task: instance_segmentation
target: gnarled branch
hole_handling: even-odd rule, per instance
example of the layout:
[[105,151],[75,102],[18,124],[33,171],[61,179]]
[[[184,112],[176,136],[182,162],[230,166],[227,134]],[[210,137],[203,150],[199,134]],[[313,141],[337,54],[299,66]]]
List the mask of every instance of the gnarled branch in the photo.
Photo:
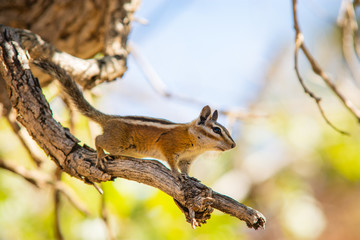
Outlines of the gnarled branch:
[[144,160],[118,156],[112,161],[108,161],[105,172],[95,167],[96,157],[95,151],[86,146],[80,146],[77,139],[66,129],[61,126],[53,117],[48,103],[44,97],[37,79],[33,76],[29,66],[28,55],[21,45],[21,37],[18,30],[2,26],[0,26],[0,74],[7,84],[7,89],[12,105],[18,113],[18,120],[28,131],[33,138],[44,151],[63,171],[72,176],[87,182],[99,182],[108,181],[118,177],[124,178],[146,184],[157,188],[174,198],[193,227],[205,222],[210,216],[213,207],[214,208],[236,217],[246,222],[248,226],[256,229],[265,227],[265,217],[259,212],[219,193],[213,191],[206,186],[193,180],[182,183],[173,177],[169,169],[156,160]]
[[[46,58],[60,65],[68,71],[79,84],[86,88],[91,88],[104,81],[111,81],[118,77],[120,77],[126,72],[126,61],[128,52],[126,48],[126,44],[131,27],[131,24],[134,19],[134,13],[140,4],[140,0],[86,0],[78,2],[70,1],[32,1],[20,0],[15,2],[11,1],[0,1],[0,23],[13,27],[30,30],[20,32],[22,46],[28,50],[32,58],[35,59],[39,56]],[[49,80],[39,73],[41,83],[45,82]],[[100,53],[105,55],[94,59],[83,60],[87,58],[91,58]],[[71,54],[67,54],[56,49],[52,46],[55,46]],[[53,44],[51,46],[41,40],[46,38],[46,42]]]
[[69,72],[75,81],[86,89],[89,89],[105,81],[110,81],[122,76],[127,69],[126,65],[127,53],[126,49],[122,48],[117,51],[117,54],[105,56],[99,59],[84,59],[78,58],[57,49],[52,45],[46,42],[38,35],[33,33],[28,30],[18,29],[13,29],[13,31],[17,33],[19,37],[19,42],[23,48],[27,50],[32,59],[47,59],[61,66]]

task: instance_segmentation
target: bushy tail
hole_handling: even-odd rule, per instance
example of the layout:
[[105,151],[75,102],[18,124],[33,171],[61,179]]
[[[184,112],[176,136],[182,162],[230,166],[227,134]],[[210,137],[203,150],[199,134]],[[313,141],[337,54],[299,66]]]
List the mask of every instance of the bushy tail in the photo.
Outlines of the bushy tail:
[[82,92],[72,78],[68,75],[64,69],[57,65],[53,63],[46,60],[41,60],[39,61],[34,61],[34,64],[39,67],[47,73],[58,80],[60,83],[62,88],[65,92],[70,98],[78,110],[85,116],[98,123],[102,123],[107,120],[109,116],[99,111],[89,104],[89,103],[84,97]]

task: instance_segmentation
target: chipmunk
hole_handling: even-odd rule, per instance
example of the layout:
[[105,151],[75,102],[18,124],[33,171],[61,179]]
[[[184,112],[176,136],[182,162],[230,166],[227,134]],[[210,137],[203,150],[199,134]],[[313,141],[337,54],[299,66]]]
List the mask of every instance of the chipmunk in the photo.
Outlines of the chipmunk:
[[196,157],[204,152],[209,150],[224,151],[234,148],[236,144],[225,127],[216,122],[218,117],[218,112],[216,109],[211,115],[211,110],[209,106],[204,106],[198,118],[188,123],[176,123],[162,119],[138,116],[123,116],[109,115],[101,112],[89,104],[76,84],[68,74],[60,67],[48,61],[36,61],[35,64],[60,82],[63,89],[80,112],[87,117],[96,122],[102,127],[103,133],[95,138],[95,143],[97,154],[97,164],[100,168],[105,169],[106,157],[105,150],[111,155],[120,155],[138,158],[143,158],[148,157],[167,161],[175,178],[182,180],[188,178],[188,172],[191,164]]

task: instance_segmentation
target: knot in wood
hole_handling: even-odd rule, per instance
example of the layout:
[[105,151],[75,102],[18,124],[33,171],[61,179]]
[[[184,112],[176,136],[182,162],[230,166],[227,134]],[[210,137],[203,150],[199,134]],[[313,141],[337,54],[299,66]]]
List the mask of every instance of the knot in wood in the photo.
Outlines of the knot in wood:
[[193,228],[200,226],[205,223],[210,218],[213,211],[212,205],[215,201],[212,195],[212,190],[204,185],[192,179],[190,179],[182,183],[182,190],[184,194],[185,206],[181,205],[180,203],[175,200],[176,203],[185,215],[187,221],[191,224]]

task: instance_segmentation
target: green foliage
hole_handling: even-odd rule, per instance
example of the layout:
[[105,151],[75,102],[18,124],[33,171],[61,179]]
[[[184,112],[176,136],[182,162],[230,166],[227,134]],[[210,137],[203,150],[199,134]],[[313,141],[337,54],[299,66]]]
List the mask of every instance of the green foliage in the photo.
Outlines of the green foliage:
[[358,133],[353,133],[349,136],[337,135],[330,137],[328,133],[324,136],[329,140],[322,144],[321,148],[321,152],[325,159],[327,164],[332,168],[334,172],[339,174],[349,180],[353,182],[360,182],[360,153],[359,149],[360,143],[360,137]]

